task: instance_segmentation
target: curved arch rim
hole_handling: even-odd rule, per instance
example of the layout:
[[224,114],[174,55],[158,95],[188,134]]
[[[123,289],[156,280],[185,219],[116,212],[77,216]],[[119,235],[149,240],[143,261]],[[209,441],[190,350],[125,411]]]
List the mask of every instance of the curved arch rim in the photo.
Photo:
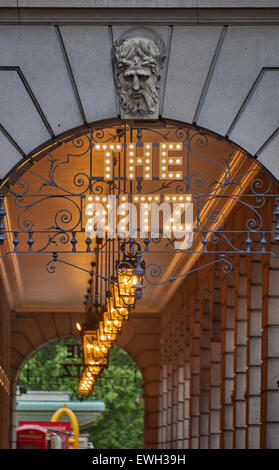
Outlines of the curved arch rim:
[[226,136],[221,135],[210,129],[199,126],[197,124],[174,120],[166,118],[161,118],[156,121],[124,121],[117,117],[107,119],[105,120],[95,121],[89,124],[76,127],[60,134],[53,139],[50,139],[34,149],[9,170],[2,180],[0,178],[0,193],[4,193],[8,191],[10,183],[14,184],[17,180],[19,178],[33,165],[33,161],[37,161],[44,157],[48,152],[53,150],[59,146],[79,136],[86,134],[90,129],[97,128],[105,128],[113,125],[122,124],[135,124],[146,125],[146,126],[158,123],[169,123],[173,125],[182,126],[192,128],[204,133],[210,136],[216,140],[224,142],[246,155],[247,157],[252,159],[277,182],[279,182],[278,178],[261,162],[256,157],[233,141]]
[[[44,342],[35,348],[28,354],[24,357],[24,359],[17,368],[16,372],[13,379],[13,384],[16,385],[19,379],[19,377],[24,367],[30,358],[32,357],[39,351],[45,347],[49,345],[57,342],[63,339],[72,338],[78,338],[78,336],[76,335],[67,334],[62,336],[56,337]],[[144,373],[138,363],[137,358],[134,358],[128,350],[124,347],[116,342],[116,346],[123,350],[129,355],[136,365],[137,366],[141,373],[142,377],[144,377]]]

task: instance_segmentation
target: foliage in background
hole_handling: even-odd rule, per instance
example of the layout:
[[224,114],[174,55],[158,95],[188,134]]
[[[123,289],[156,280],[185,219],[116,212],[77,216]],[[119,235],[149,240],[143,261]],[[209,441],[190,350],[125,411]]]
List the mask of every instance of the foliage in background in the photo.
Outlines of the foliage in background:
[[72,400],[100,400],[104,401],[106,408],[102,415],[85,431],[90,433],[90,441],[94,443],[95,448],[102,449],[114,449],[143,448],[143,405],[139,399],[142,393],[142,377],[134,362],[126,352],[114,345],[111,351],[109,361],[109,366],[98,379],[91,395],[86,398],[80,398],[78,391],[78,378],[67,378],[63,380],[59,377],[64,373],[61,363],[81,363],[81,359],[77,357],[69,359],[67,357],[67,345],[71,344],[78,345],[79,341],[74,338],[68,338],[48,345],[37,352],[26,363],[19,377],[18,385],[27,390],[49,390],[72,391]]
[[97,420],[92,427],[91,436],[94,443],[95,447],[100,449],[107,448],[113,449],[138,448],[143,448],[143,405],[138,403],[139,396],[142,394],[142,382],[141,375],[131,358],[122,350],[118,348],[113,348],[110,357],[109,367],[105,370],[93,389],[92,398],[103,400],[106,406],[106,410]]

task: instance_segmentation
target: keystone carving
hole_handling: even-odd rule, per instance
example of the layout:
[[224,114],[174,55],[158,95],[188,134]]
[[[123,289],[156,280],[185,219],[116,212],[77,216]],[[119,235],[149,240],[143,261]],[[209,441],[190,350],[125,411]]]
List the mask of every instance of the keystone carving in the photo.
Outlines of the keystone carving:
[[130,35],[123,37],[114,43],[113,48],[113,61],[119,102],[121,110],[121,118],[126,119],[138,119],[143,120],[158,119],[159,115],[160,97],[160,82],[163,65],[166,55],[165,45],[161,39],[152,31],[147,29],[141,30],[132,30]]

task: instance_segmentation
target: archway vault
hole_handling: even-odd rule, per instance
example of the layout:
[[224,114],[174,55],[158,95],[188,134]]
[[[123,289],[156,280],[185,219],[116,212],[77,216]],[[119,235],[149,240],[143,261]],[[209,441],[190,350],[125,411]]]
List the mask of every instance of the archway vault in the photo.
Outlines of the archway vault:
[[[193,207],[190,224],[181,226],[185,231],[185,244],[176,244],[177,238],[166,223],[156,234],[148,229],[148,235],[137,234],[133,250],[140,249],[147,266],[145,276],[148,285],[140,308],[141,312],[157,312],[161,310],[185,276],[194,271],[210,264],[221,263],[226,271],[233,269],[229,257],[235,253],[268,252],[271,240],[278,234],[272,225],[267,207],[274,205],[277,188],[276,180],[265,168],[234,144],[210,132],[186,124],[163,120],[153,123],[125,123],[113,120],[104,127],[98,123],[89,130],[74,131],[61,142],[46,148],[38,158],[34,158],[31,165],[19,165],[8,178],[1,199],[1,224],[0,228],[2,267],[8,295],[16,311],[84,311],[79,299],[96,252],[102,256],[103,276],[108,280],[108,272],[123,248],[115,242],[110,246],[110,236],[104,234],[103,242],[97,248],[88,233],[88,193],[99,200],[111,195],[121,203],[123,198],[139,205],[145,197],[147,203],[181,203]],[[26,257],[33,257],[32,269],[25,264]],[[72,276],[68,267],[77,268],[78,272]],[[106,258],[112,250],[115,256],[108,262]],[[34,277],[41,280],[34,290]],[[237,211],[239,217],[232,217]]]
[[[75,314],[71,312],[60,312],[59,314],[51,312],[18,312],[14,314],[12,322],[11,359],[12,381],[17,382],[20,373],[27,360],[37,351],[48,344],[67,337],[77,337],[77,331],[75,327],[75,321],[83,322],[83,314]],[[153,371],[158,368],[159,360],[158,354],[159,348],[159,341],[158,337],[159,331],[158,314],[148,315],[138,313],[133,315],[130,321],[124,328],[122,333],[118,339],[117,344],[131,356],[139,368],[146,383],[152,382],[150,373],[151,373],[150,367]],[[155,378],[152,372],[153,379]]]
[[[88,265],[94,253],[89,242],[85,243],[78,263],[72,263],[72,256],[79,255],[76,221],[58,206],[52,214],[53,219],[48,221],[46,210],[35,210],[35,219],[30,218],[26,211],[36,206],[36,197],[40,201],[55,199],[57,190],[62,190],[57,177],[63,182],[64,200],[69,201],[72,195],[81,199],[90,190],[101,195],[100,184],[112,188],[111,184],[93,173],[103,168],[103,157],[94,161],[96,165],[88,180],[84,164],[79,165],[84,156],[89,156],[87,164],[92,171],[92,148],[88,143],[123,141],[124,151],[135,138],[141,148],[145,142],[150,141],[158,154],[162,142],[181,142],[187,157],[184,162],[188,172],[181,181],[174,180],[170,186],[177,185],[175,195],[191,193],[199,201],[196,221],[200,226],[196,249],[192,249],[187,265],[186,261],[177,262],[178,256],[172,251],[166,264],[165,279],[155,288],[157,273],[153,276],[156,280],[144,294],[144,299],[132,316],[119,339],[119,345],[129,353],[141,370],[144,378],[147,415],[145,446],[155,446],[157,437],[158,415],[156,405],[159,395],[160,369],[160,331],[159,314],[174,295],[179,284],[185,277],[185,273],[196,270],[199,258],[205,256],[205,266],[224,261],[224,252],[232,255],[236,253],[267,252],[277,231],[272,229],[272,207],[277,188],[276,180],[260,165],[237,147],[213,134],[188,125],[164,121],[145,126],[129,126],[113,122],[110,127],[100,127],[99,123],[88,132],[82,131],[67,140],[60,145],[43,152],[40,159],[34,159],[32,166],[19,168],[19,173],[11,176],[5,199],[11,196],[16,208],[15,212],[5,203],[6,213],[2,220],[8,221],[8,232],[5,228],[1,233],[10,247],[2,264],[8,294],[12,291],[11,304],[14,311],[12,327],[12,374],[14,378],[23,360],[42,344],[60,337],[73,335],[75,321],[83,322],[83,308],[81,300],[89,272]],[[143,194],[147,183],[141,175],[122,186],[119,194]],[[79,275],[64,270],[52,277],[57,263],[54,253],[64,252],[65,263],[79,268]],[[51,234],[37,251],[34,222],[37,218],[42,227],[39,231],[45,236],[47,232],[55,230],[57,237],[67,236],[56,241]],[[168,193],[170,187],[155,176],[153,185],[148,194]],[[119,188],[126,178],[124,161],[119,158],[116,163],[116,172],[119,176]],[[227,235],[221,236],[222,228],[229,228],[230,233],[235,232],[240,233],[242,237],[234,239]],[[75,226],[67,232],[62,229],[61,225],[72,221]],[[151,245],[144,243],[146,259],[152,255]],[[23,256],[32,256],[32,263],[24,263]],[[219,245],[219,250],[212,249],[213,258],[209,259],[210,248]],[[70,184],[79,191],[76,195],[66,185]],[[154,167],[159,171],[158,162],[154,159]],[[60,250],[68,244],[70,251]],[[25,205],[25,201],[29,196],[32,202]],[[20,250],[22,241],[27,249]],[[13,278],[16,289],[10,284]],[[239,208],[236,201],[242,201]],[[229,261],[223,267],[230,267]],[[144,139],[145,132],[149,140]]]
[[[136,363],[142,375],[143,381],[143,391],[145,412],[144,433],[145,448],[153,448],[157,446],[158,419],[158,407],[160,379],[160,324],[158,320],[158,314],[149,315],[137,313],[133,315],[123,330],[116,344],[126,351]],[[76,320],[83,321],[83,315],[64,312],[57,313],[47,312],[18,312],[13,315],[11,338],[11,361],[10,365],[11,373],[11,392],[13,403],[13,407],[15,411],[16,385],[22,368],[28,359],[38,350],[48,344],[64,337],[70,337],[78,335],[74,325]]]
[[[277,373],[279,361],[278,342],[278,258],[266,254],[277,249],[273,239],[276,229],[272,206],[279,174],[278,157],[278,55],[279,33],[275,10],[271,12],[229,8],[229,12],[185,8],[178,19],[176,9],[137,10],[135,15],[128,8],[123,21],[122,10],[102,14],[102,25],[93,8],[83,25],[87,11],[72,10],[69,17],[59,15],[60,26],[53,11],[44,17],[41,24],[1,24],[0,83],[2,94],[0,117],[0,198],[38,165],[48,161],[46,155],[58,151],[80,132],[84,136],[90,129],[106,127],[111,116],[119,124],[119,112],[111,63],[111,44],[136,22],[149,25],[167,44],[167,65],[161,88],[160,117],[167,122],[187,122],[206,135],[212,132],[224,149],[231,142],[236,173],[225,173],[225,179],[234,182],[234,195],[239,189],[237,171],[246,166],[247,177],[257,168],[253,187],[248,177],[242,188],[250,186],[252,218],[234,205],[226,205],[230,231],[238,225],[247,234],[247,221],[257,228],[258,215],[264,209],[263,225],[253,240],[253,229],[244,241],[245,253],[237,253],[237,269],[226,276],[220,265],[207,267],[200,276],[195,272],[193,283],[188,276],[177,292],[175,282],[158,287],[154,296],[144,295],[152,302],[134,313],[118,342],[136,361],[143,372],[150,400],[147,405],[146,446],[191,447],[278,447],[279,421],[275,400],[278,395]],[[44,254],[30,254],[33,260],[29,265],[13,248],[18,246],[15,228],[9,235],[10,255],[0,260],[0,273],[10,306],[11,316],[4,295],[0,296],[2,328],[0,354],[4,361],[2,365],[13,381],[20,364],[37,348],[51,340],[73,334],[74,322],[83,319],[83,307],[80,301],[88,272],[61,270],[58,276],[46,279]],[[0,387],[0,398],[3,405],[0,446],[8,446],[9,398]],[[38,21],[38,10],[17,9],[18,19],[4,11],[4,21]],[[195,267],[198,260],[191,256],[191,267],[179,266],[175,257],[167,275],[171,277],[175,267],[177,275]],[[2,220],[5,212],[5,231],[12,213],[0,206],[0,240],[3,235]],[[218,241],[223,252],[230,243],[235,254],[234,240],[219,239],[216,232],[211,242]],[[27,220],[25,244],[32,251],[34,245]],[[251,257],[249,250],[256,247],[262,254]],[[211,212],[212,222],[220,220],[215,212]],[[158,409],[161,416],[158,436]],[[257,177],[263,171],[268,179]],[[209,247],[204,238],[203,247]],[[162,388],[159,392],[159,377]]]

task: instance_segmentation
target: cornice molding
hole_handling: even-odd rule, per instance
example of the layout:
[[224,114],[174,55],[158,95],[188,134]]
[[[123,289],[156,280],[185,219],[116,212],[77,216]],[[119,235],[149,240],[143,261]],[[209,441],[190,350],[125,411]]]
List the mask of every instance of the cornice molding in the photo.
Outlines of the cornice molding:
[[275,8],[270,7],[244,8],[203,8],[173,7],[164,8],[158,7],[140,8],[136,7],[122,8],[52,8],[8,8],[3,5],[4,2],[0,0],[0,24],[45,25],[118,25],[128,24],[163,25],[275,25],[279,24],[279,7]]
[[52,7],[61,8],[125,8],[138,8],[140,4],[140,8],[205,8],[237,8],[235,7],[246,8],[273,7],[278,6],[278,0],[0,0],[0,6],[11,6],[23,8],[38,7],[48,8]]

